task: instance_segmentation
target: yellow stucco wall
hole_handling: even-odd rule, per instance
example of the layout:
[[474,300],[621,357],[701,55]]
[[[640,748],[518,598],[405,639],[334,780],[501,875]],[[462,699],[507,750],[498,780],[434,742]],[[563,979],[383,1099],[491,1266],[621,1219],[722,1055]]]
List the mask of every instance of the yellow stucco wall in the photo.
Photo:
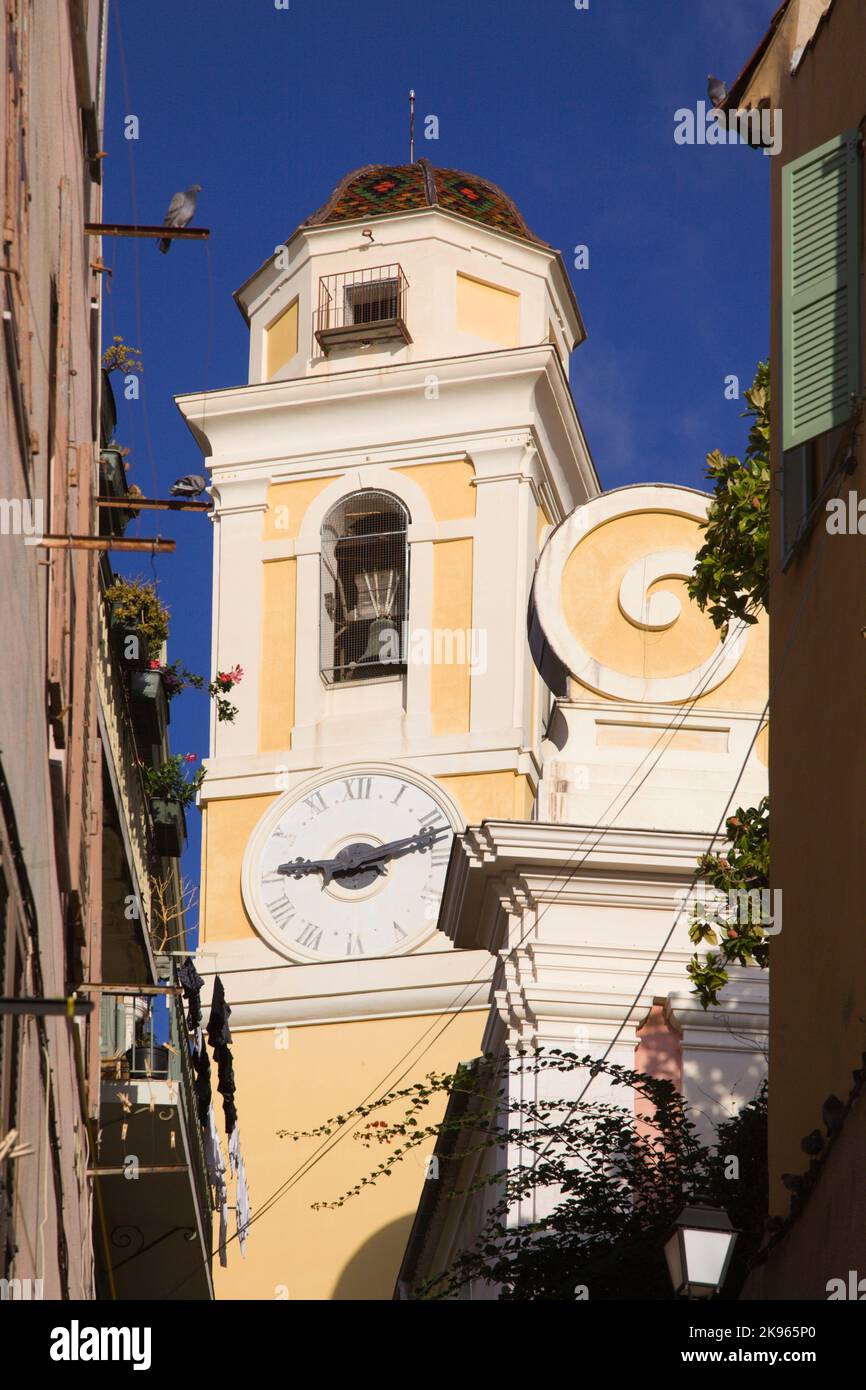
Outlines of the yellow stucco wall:
[[[254,1212],[316,1152],[322,1141],[278,1139],[277,1129],[311,1129],[361,1103],[369,1093],[383,1094],[414,1056],[420,1060],[399,1084],[402,1088],[434,1071],[452,1071],[458,1062],[479,1055],[485,1010],[445,1017],[433,1016],[234,1033],[232,1043],[242,1146],[246,1156]],[[335,1200],[379,1164],[388,1151],[376,1142],[369,1148],[351,1135],[364,1127],[356,1125],[251,1228],[246,1258],[241,1258],[236,1241],[230,1247],[227,1269],[213,1268],[218,1299],[390,1299],[424,1180],[424,1159],[434,1152],[432,1139],[401,1163],[392,1175],[335,1210],[311,1211],[313,1202]],[[425,1111],[423,1123],[436,1123],[444,1111],[444,1098]],[[400,1109],[381,1113],[397,1119]]]
[[[472,586],[473,544],[470,538],[435,542],[433,548],[433,628],[442,631],[462,630],[466,634],[472,625]],[[461,663],[434,663],[431,670],[431,709],[433,734],[468,732],[470,724],[470,669],[468,659]],[[464,650],[467,656],[469,644],[467,640]]]
[[297,298],[265,328],[265,376],[269,379],[296,355],[298,348],[298,302]]
[[504,288],[480,281],[459,273],[456,278],[456,320],[458,330],[506,347],[515,347],[519,345],[520,296]]
[[[684,581],[665,578],[650,586],[649,593],[665,590],[680,599],[681,613],[671,627],[654,633],[637,627],[624,617],[618,605],[619,586],[628,568],[639,559],[662,550],[697,550],[704,536],[694,519],[655,512],[619,517],[593,531],[578,543],[565,565],[562,582],[562,602],[567,623],[583,647],[602,664],[624,674],[652,678],[674,677],[696,667],[712,656],[720,637],[707,617],[689,600]],[[745,653],[729,679],[695,701],[697,707],[762,709],[767,691],[767,623],[764,619],[749,630]],[[575,680],[571,683],[578,697],[586,689]]]
[[294,557],[266,562],[263,566],[262,635],[260,682],[259,750],[290,748],[295,704],[295,675],[297,563]]
[[329,476],[271,484],[267,489],[267,509],[264,515],[263,528],[263,540],[289,540],[297,537],[307,508],[323,489],[334,480]]
[[446,775],[441,776],[436,779],[453,797],[463,814],[466,824],[477,824],[486,819],[527,819],[531,814],[534,798],[532,786],[526,775],[506,770],[501,771]]
[[427,498],[435,519],[439,521],[474,517],[476,510],[476,489],[473,485],[475,470],[471,462],[463,459],[425,464],[420,464],[398,468],[393,471],[404,475],[421,488]]
[[256,935],[246,915],[241,895],[241,865],[247,843],[258,821],[276,797],[272,795],[209,801],[203,807],[201,919],[203,940],[210,942],[236,939]]

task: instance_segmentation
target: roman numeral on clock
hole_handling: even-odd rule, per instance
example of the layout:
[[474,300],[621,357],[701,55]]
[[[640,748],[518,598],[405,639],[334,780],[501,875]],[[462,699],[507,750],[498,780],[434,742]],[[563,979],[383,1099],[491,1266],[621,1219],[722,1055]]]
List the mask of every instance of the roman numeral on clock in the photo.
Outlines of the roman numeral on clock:
[[347,943],[346,955],[350,957],[354,955],[364,955],[364,952],[360,937],[354,933],[349,933]]
[[447,864],[450,853],[450,838],[446,837],[434,844],[431,849],[431,864],[435,866],[439,866]]
[[267,901],[268,910],[278,927],[284,930],[296,913],[295,907],[283,895],[271,901]]
[[358,776],[344,779],[346,794],[344,800],[351,800],[370,799],[372,778],[368,776]]
[[316,815],[320,814],[328,808],[320,791],[316,791],[304,799],[304,804]]
[[317,927],[311,923],[306,923],[304,929],[295,939],[300,945],[312,950],[319,951],[322,936],[322,929]]
[[397,922],[393,922],[393,928],[395,935],[395,941],[406,940],[407,933],[401,928]]

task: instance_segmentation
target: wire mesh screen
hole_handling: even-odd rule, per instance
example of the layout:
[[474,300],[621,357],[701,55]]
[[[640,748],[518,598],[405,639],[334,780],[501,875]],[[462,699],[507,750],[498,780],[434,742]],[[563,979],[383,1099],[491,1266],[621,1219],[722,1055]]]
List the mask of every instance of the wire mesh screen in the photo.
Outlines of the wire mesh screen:
[[405,672],[405,631],[408,608],[408,583],[407,512],[400,501],[388,493],[371,489],[355,493],[340,501],[326,516],[322,529],[321,588],[321,669],[328,681],[341,682],[376,678]]

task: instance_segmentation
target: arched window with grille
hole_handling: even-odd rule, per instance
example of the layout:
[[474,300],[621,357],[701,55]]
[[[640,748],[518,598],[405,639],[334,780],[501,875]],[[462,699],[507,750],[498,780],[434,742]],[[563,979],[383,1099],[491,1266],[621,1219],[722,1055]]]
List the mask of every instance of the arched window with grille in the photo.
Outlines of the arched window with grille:
[[328,683],[357,681],[404,673],[405,669],[409,570],[407,536],[408,512],[400,500],[385,491],[364,489],[339,500],[323,519],[321,537],[321,671]]

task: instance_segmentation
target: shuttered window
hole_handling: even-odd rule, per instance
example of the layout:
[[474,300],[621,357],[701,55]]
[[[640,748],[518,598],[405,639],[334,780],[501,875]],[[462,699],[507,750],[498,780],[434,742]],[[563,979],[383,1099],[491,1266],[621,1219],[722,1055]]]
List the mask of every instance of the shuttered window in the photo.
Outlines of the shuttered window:
[[861,222],[862,190],[862,162],[858,132],[855,128],[782,167],[783,450],[789,450],[841,424],[852,415],[853,401],[861,389],[862,251]]

